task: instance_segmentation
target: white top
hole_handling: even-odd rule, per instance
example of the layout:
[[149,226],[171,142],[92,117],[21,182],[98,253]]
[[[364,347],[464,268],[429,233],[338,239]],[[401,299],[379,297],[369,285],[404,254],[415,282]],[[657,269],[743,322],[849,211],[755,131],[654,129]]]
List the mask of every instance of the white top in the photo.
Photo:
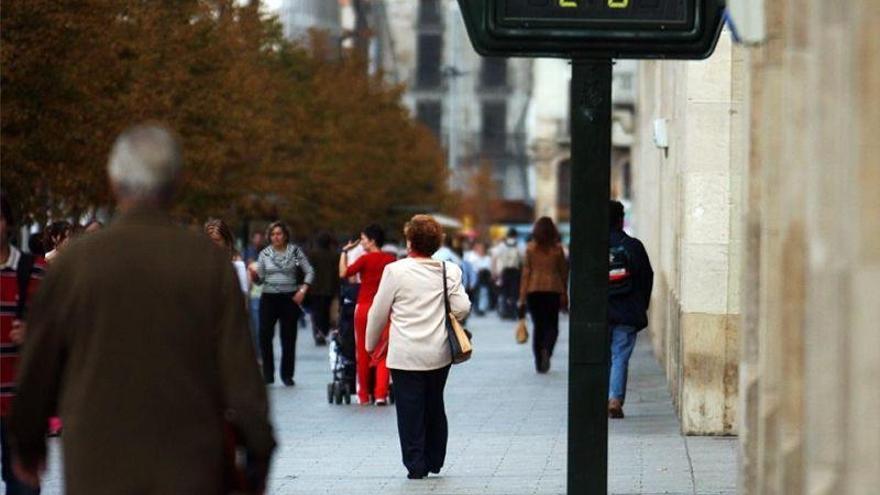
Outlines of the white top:
[[240,287],[246,298],[248,297],[249,290],[248,285],[248,278],[244,261],[240,260],[233,260],[232,263],[238,277],[240,285]]
[[21,256],[21,252],[14,246],[10,244],[9,247],[9,255],[6,261],[0,268],[1,269],[5,269],[9,268],[17,271],[18,267],[18,263]]
[[491,270],[491,258],[487,255],[480,255],[473,251],[469,251],[465,256],[465,261],[470,262],[475,272],[479,272],[483,270]]
[[[386,266],[377,292],[368,315],[366,335],[366,347],[369,352],[377,346],[390,314],[391,322],[388,352],[386,362],[388,368],[404,370],[432,370],[441,368],[452,363],[445,321],[445,311],[441,262],[423,258],[405,258]],[[462,320],[470,310],[471,304],[462,286],[462,270],[453,263],[446,263],[447,281],[451,311],[457,319]]]

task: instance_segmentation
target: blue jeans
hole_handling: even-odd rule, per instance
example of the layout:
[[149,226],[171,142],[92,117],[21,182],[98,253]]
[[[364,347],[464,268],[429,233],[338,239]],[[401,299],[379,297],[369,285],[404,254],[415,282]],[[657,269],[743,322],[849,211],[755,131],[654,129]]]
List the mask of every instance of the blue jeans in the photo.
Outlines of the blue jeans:
[[625,398],[628,373],[628,364],[635,345],[638,333],[636,327],[625,325],[616,325],[611,327],[611,362],[609,392],[609,399],[618,399],[623,403]]
[[261,358],[259,335],[260,323],[259,311],[260,307],[260,297],[255,298],[251,297],[249,300],[249,310],[251,334],[256,354],[257,359]]

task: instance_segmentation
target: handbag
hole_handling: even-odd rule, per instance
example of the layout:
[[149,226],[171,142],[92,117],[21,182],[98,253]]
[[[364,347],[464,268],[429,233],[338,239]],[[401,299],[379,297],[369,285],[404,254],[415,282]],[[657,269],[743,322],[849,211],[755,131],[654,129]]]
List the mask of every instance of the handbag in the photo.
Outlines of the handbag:
[[525,318],[519,318],[515,334],[517,344],[524,344],[528,341],[529,335]]
[[471,333],[465,329],[452,313],[449,301],[446,277],[446,271],[445,262],[442,262],[442,269],[445,312],[445,321],[453,364],[459,364],[469,360],[472,354]]

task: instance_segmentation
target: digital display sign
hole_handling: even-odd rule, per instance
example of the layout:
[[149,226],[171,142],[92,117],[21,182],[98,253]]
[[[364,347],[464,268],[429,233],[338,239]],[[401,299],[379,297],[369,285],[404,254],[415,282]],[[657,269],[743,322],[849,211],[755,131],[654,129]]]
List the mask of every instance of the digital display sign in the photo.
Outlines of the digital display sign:
[[577,27],[608,29],[668,29],[679,30],[686,29],[693,25],[694,15],[694,0],[510,0],[497,3],[497,19],[499,24],[509,26],[535,26],[568,28]]
[[495,56],[559,57],[568,58],[655,58],[694,59],[705,58],[713,51],[721,31],[725,0],[458,0],[471,40],[478,54]]

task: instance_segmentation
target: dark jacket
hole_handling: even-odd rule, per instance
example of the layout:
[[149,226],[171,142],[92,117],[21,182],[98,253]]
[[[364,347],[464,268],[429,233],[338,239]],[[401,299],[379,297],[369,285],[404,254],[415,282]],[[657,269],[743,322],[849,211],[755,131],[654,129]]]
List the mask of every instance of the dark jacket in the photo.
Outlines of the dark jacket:
[[647,311],[650,303],[653,281],[653,271],[646,251],[642,243],[638,239],[631,237],[621,230],[611,230],[609,241],[610,247],[623,246],[629,256],[632,285],[632,290],[622,295],[609,296],[608,317],[608,325],[628,325],[640,330],[648,326]]
[[146,209],[126,214],[106,229],[74,241],[53,263],[33,302],[21,364],[18,396],[12,406],[11,442],[26,465],[45,455],[46,420],[57,406],[64,424],[63,447],[66,494],[219,494],[223,480],[224,421],[231,422],[252,458],[268,461],[275,445],[268,415],[267,394],[256,363],[242,293],[228,255],[204,237],[174,226],[164,213]]
[[309,294],[313,295],[328,296],[334,296],[338,294],[340,281],[339,274],[339,260],[340,254],[335,251],[327,249],[316,249],[308,252],[308,257],[315,271],[315,278],[313,283],[309,289]]

